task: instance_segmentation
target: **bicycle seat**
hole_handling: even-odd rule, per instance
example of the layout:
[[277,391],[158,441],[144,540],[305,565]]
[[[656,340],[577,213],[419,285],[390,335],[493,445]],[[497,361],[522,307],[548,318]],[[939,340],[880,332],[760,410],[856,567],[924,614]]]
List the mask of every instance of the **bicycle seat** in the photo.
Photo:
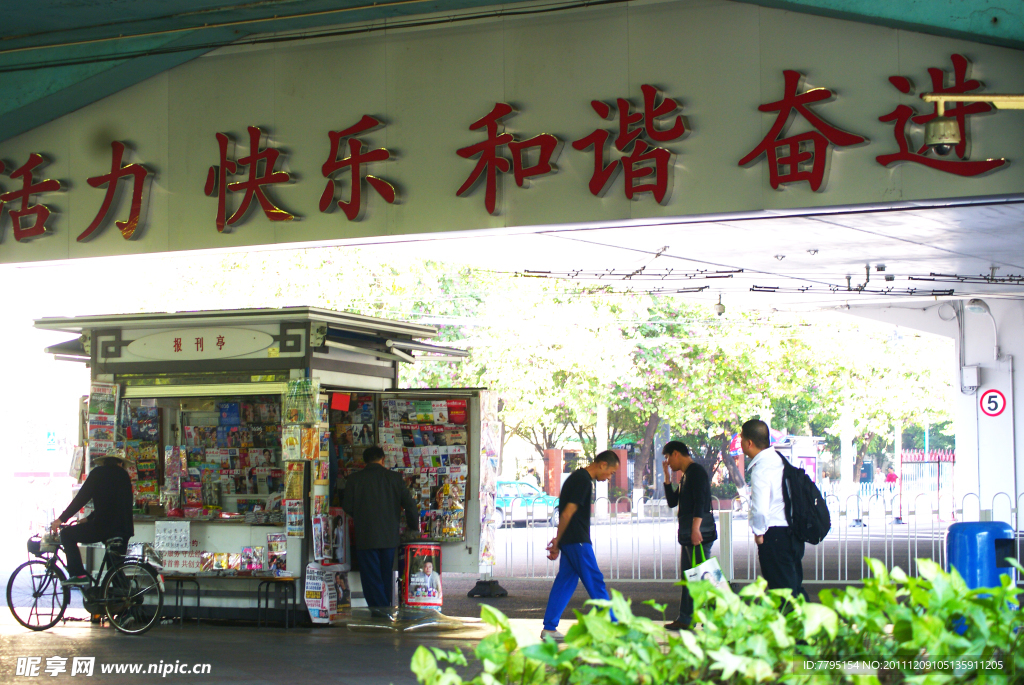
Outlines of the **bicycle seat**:
[[126,552],[126,545],[123,537],[114,537],[106,540],[104,544],[106,551],[123,556]]

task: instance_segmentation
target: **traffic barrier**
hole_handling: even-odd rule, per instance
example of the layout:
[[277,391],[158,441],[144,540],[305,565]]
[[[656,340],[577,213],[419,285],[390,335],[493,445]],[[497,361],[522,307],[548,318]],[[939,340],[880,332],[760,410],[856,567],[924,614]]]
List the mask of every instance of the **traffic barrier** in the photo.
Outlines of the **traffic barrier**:
[[[859,491],[842,498],[832,494],[826,496],[832,519],[832,528],[820,545],[807,545],[804,563],[805,583],[859,583],[870,573],[865,558],[879,558],[888,569],[898,566],[911,576],[918,575],[917,558],[926,558],[946,566],[945,536],[949,525],[957,521],[1006,521],[1015,531],[1014,551],[1018,560],[1024,563],[1024,493],[1014,502],[1009,493],[997,493],[984,509],[977,493],[964,494],[957,509],[950,500],[931,492],[903,498],[904,515],[900,517],[899,493],[882,490],[863,495]],[[676,510],[668,507],[664,499],[642,498],[635,501],[625,495],[612,501],[602,497],[594,505],[591,520],[591,536],[599,566],[608,580],[640,580],[675,581],[681,577]],[[496,577],[553,578],[559,565],[547,559],[546,546],[556,533],[545,514],[536,507],[538,499],[515,498],[511,508],[519,519],[515,520],[509,511],[496,529]],[[728,578],[739,581],[751,581],[758,576],[757,549],[747,520],[748,506],[741,498],[714,502],[719,535],[712,549]],[[597,511],[607,512],[607,518],[597,516]],[[945,514],[952,510],[952,520]]]

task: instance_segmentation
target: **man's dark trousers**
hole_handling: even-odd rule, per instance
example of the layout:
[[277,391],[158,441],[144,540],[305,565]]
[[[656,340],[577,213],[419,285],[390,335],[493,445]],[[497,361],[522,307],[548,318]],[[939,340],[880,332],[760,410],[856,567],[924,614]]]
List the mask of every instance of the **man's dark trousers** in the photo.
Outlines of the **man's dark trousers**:
[[[70,578],[86,574],[78,544],[85,544],[103,542],[118,535],[100,529],[89,521],[62,528],[60,534],[61,541],[65,552],[67,572]],[[124,538],[126,544],[129,538]]]
[[356,555],[359,565],[360,578],[363,590],[364,597],[369,607],[392,607],[393,588],[394,584],[393,568],[396,550],[392,547],[382,549],[356,549]]
[[762,573],[770,589],[790,588],[794,596],[802,594],[806,600],[808,596],[802,585],[803,576],[802,561],[805,549],[805,543],[797,538],[788,526],[770,527],[765,533],[763,543],[758,548],[758,557]]
[[[693,554],[696,549],[697,566],[705,560],[711,558],[711,549],[714,541],[700,545],[704,553],[702,558],[700,549],[692,545],[682,545],[680,570],[682,578],[685,578],[685,572],[693,567]],[[685,583],[681,589],[681,598],[679,612],[676,621],[688,626],[691,622],[693,611],[693,601]]]

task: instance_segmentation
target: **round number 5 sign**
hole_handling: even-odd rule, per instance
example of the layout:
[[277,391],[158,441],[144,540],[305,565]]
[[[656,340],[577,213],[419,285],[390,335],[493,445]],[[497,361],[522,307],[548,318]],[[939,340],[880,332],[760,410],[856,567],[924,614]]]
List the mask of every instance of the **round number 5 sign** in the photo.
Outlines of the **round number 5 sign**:
[[985,391],[981,396],[980,401],[980,407],[983,413],[990,417],[995,417],[1000,415],[1004,410],[1006,406],[1006,399],[1001,391],[993,389]]

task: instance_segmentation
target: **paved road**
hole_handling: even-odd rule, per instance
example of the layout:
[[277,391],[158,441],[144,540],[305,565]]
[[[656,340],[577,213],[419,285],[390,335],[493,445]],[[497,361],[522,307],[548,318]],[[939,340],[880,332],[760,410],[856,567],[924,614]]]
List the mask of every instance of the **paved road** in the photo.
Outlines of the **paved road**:
[[[402,634],[356,632],[343,627],[257,628],[252,625],[211,622],[161,625],[142,637],[129,637],[79,619],[38,634],[20,628],[6,612],[0,612],[0,683],[34,681],[15,677],[18,657],[41,657],[44,668],[48,657],[66,657],[69,673],[74,657],[96,657],[92,683],[173,683],[201,685],[212,683],[295,683],[322,679],[345,685],[411,685],[416,682],[408,667],[413,653],[418,645],[471,650],[490,629],[472,621],[466,630],[456,632]],[[495,606],[527,629],[538,633],[551,581],[546,579],[518,579],[501,582],[511,595],[500,599],[470,599],[465,596],[476,580],[469,575],[446,575],[445,614],[471,619],[479,616],[481,603]],[[659,620],[662,616],[640,602],[650,598],[669,605],[670,620],[677,607],[679,587],[664,581],[612,581],[608,585],[633,598],[635,612]],[[209,674],[134,675],[100,674],[103,664],[144,664],[161,664],[210,664]],[[560,628],[568,629],[574,609],[584,609],[585,595],[581,588],[575,595]],[[67,673],[52,677],[41,671],[40,682],[79,682],[81,678]]]

